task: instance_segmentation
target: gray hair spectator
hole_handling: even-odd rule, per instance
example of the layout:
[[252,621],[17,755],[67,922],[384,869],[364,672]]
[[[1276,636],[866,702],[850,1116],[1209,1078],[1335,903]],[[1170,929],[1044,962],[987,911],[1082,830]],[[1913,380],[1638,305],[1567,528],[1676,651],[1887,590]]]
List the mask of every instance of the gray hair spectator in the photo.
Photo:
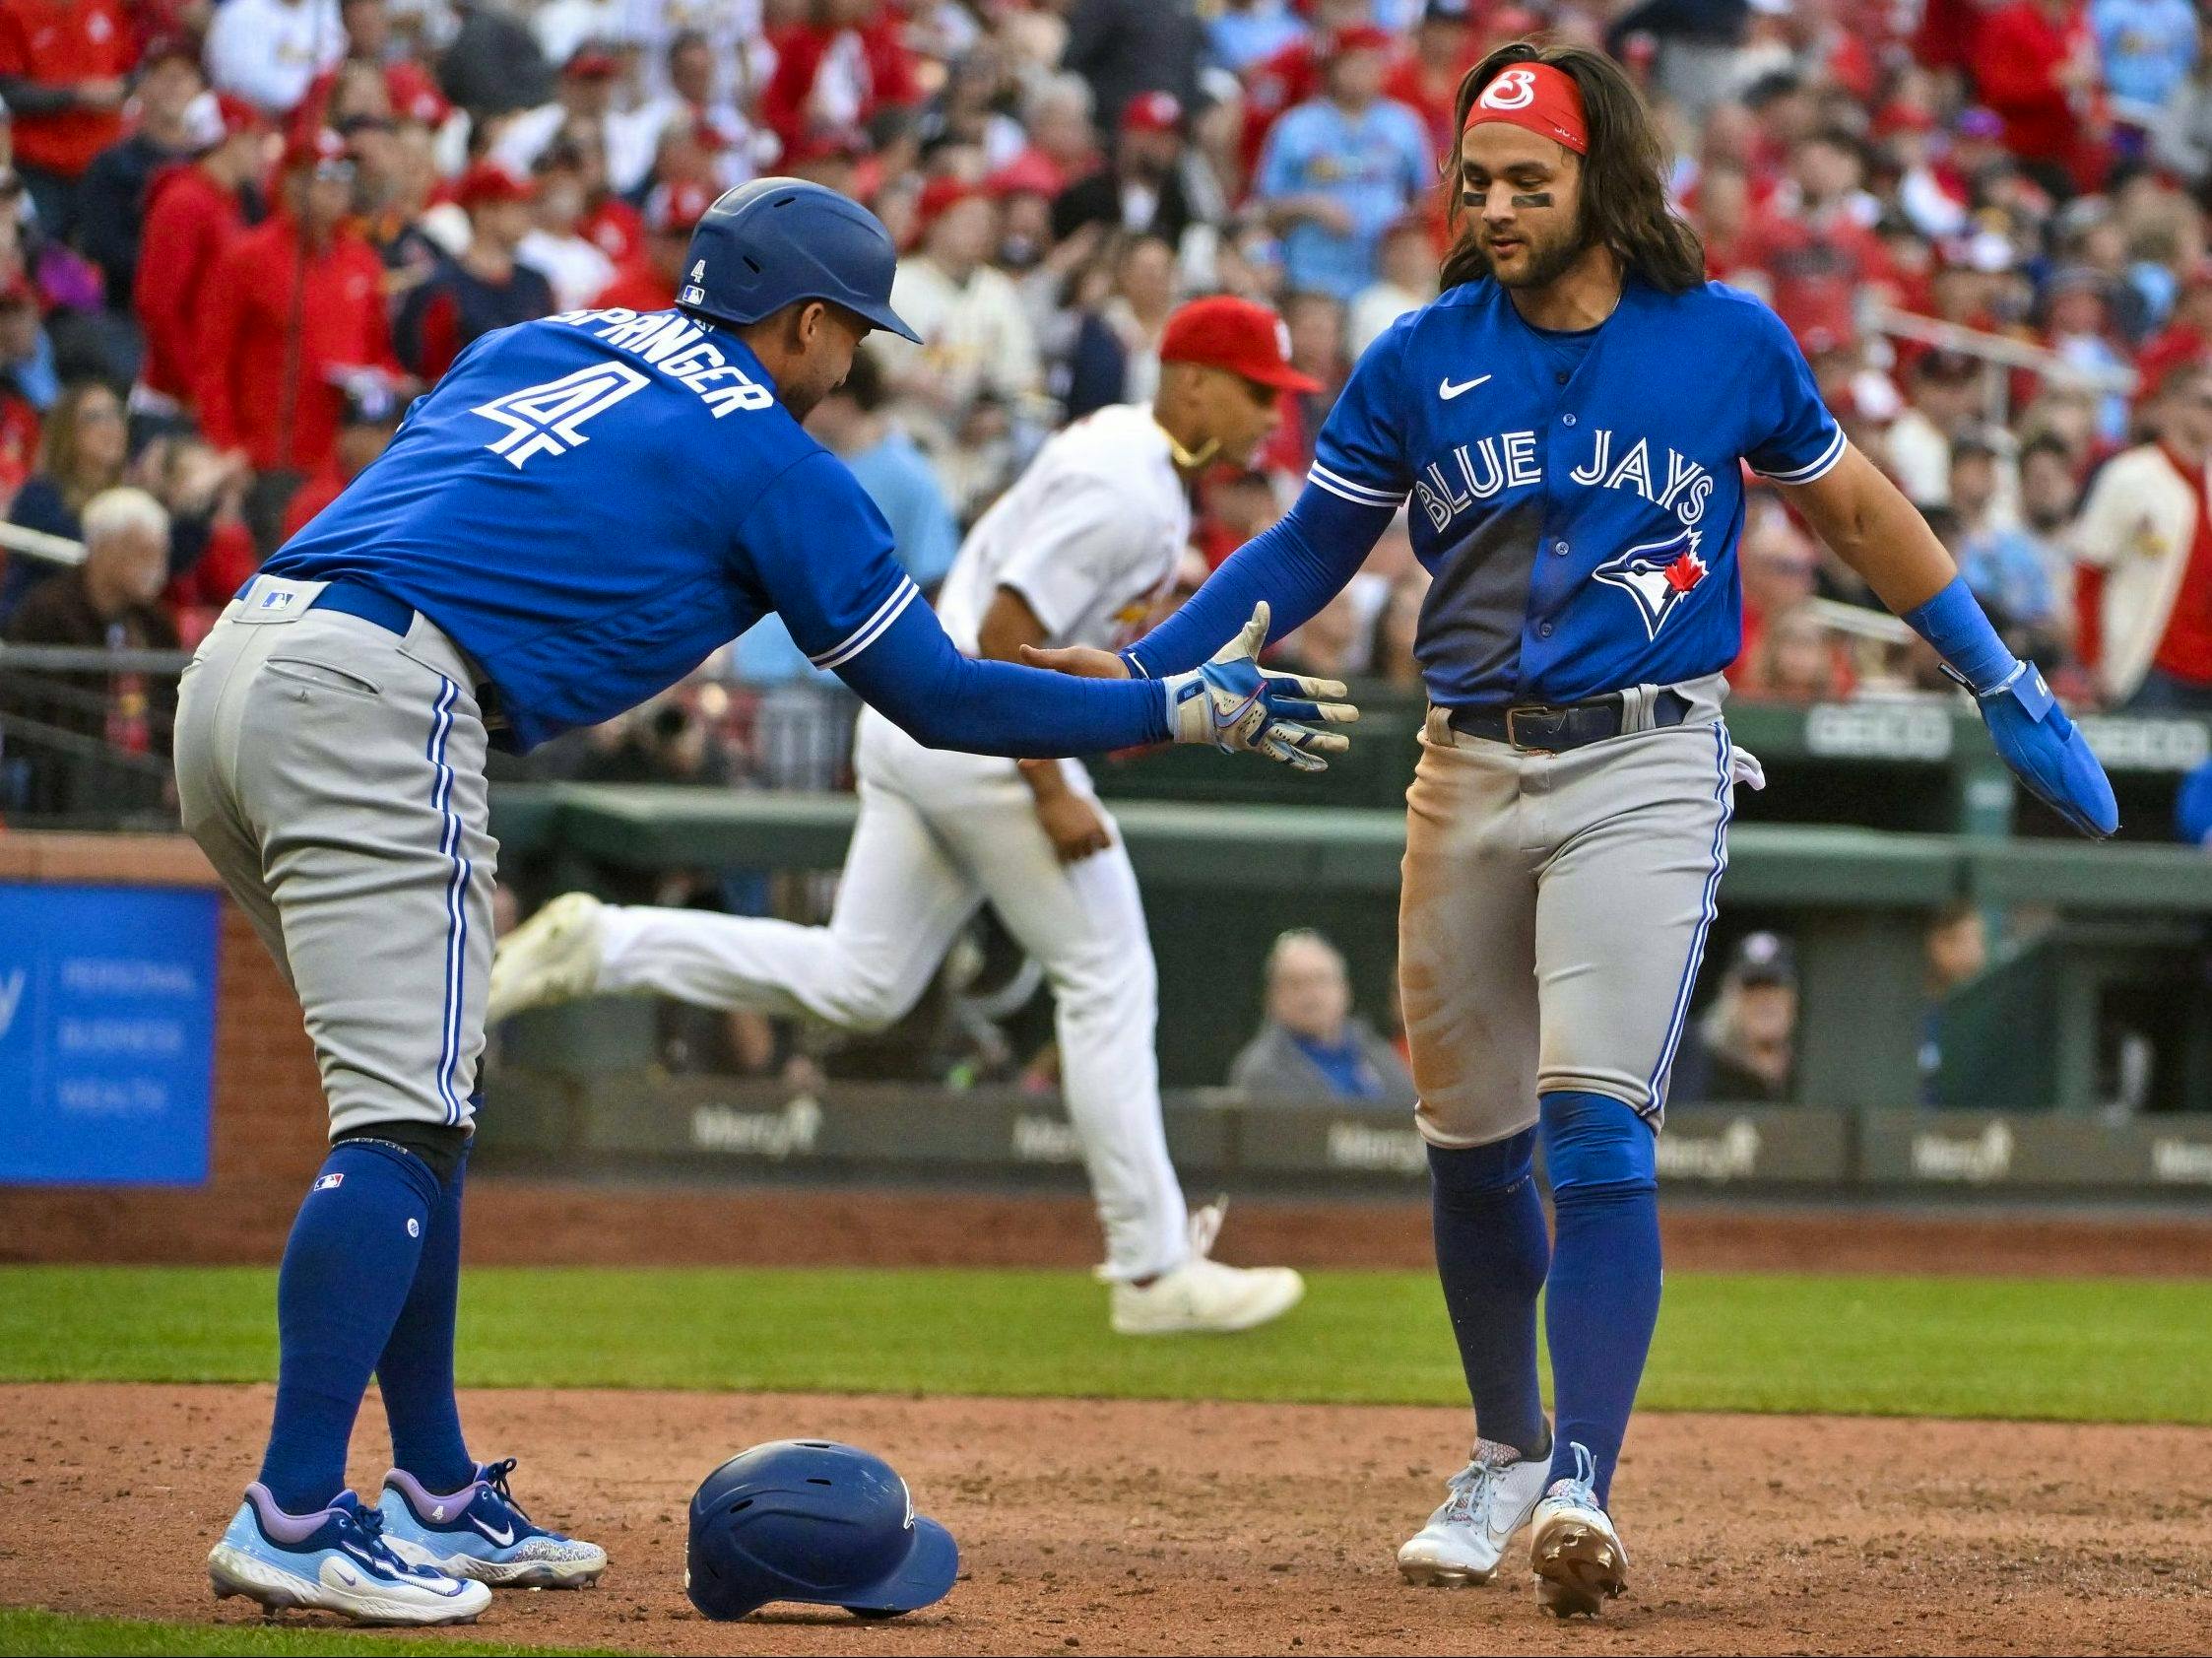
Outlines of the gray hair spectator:
[[[170,515],[154,497],[136,488],[121,487],[97,494],[83,508],[84,561],[35,585],[9,618],[4,635],[11,644],[100,650],[175,650],[179,638],[160,600],[168,576]],[[130,757],[165,756],[173,723],[175,680],[166,674],[92,671],[0,675],[0,710],[28,736],[41,728],[68,733]],[[144,763],[117,769],[85,758],[83,750],[50,748],[30,740],[0,780],[9,806],[36,813],[65,814],[156,805],[162,795],[161,769]]]
[[1334,1100],[1382,1109],[1411,1109],[1416,1098],[1410,1075],[1395,1049],[1366,1022],[1351,1013],[1351,990],[1344,958],[1323,935],[1307,928],[1282,933],[1269,954],[1266,969],[1266,1020],[1260,1031],[1235,1058],[1229,1072],[1229,1085],[1253,1095],[1315,1101]]

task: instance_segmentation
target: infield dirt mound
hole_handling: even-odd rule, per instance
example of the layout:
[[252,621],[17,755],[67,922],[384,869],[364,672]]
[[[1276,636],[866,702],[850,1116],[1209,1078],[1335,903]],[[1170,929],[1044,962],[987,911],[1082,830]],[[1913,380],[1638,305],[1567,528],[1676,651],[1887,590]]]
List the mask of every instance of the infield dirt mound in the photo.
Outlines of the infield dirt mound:
[[[502,1595],[477,1631],[483,1638],[686,1653],[1403,1652],[2072,1653],[2202,1651],[2212,1592],[2212,1430],[1677,1415],[1638,1419],[1615,1495],[1633,1561],[1632,1592],[1597,1624],[1561,1627],[1537,1614],[1522,1573],[1485,1591],[1414,1590],[1399,1584],[1391,1554],[1433,1503],[1468,1433],[1464,1413],[1451,1410],[597,1392],[481,1392],[464,1401],[478,1454],[520,1455],[519,1491],[538,1516],[606,1543],[615,1562],[600,1591]],[[203,1555],[232,1510],[268,1419],[269,1389],[74,1384],[0,1387],[0,1600],[68,1612],[239,1622],[251,1614],[208,1599]],[[681,1593],[684,1506],[694,1481],[735,1448],[795,1432],[849,1438],[888,1456],[962,1543],[963,1580],[941,1607],[883,1625],[796,1609],[775,1621],[714,1625],[695,1617]],[[380,1417],[372,1397],[357,1444],[355,1482],[371,1492],[382,1472]]]

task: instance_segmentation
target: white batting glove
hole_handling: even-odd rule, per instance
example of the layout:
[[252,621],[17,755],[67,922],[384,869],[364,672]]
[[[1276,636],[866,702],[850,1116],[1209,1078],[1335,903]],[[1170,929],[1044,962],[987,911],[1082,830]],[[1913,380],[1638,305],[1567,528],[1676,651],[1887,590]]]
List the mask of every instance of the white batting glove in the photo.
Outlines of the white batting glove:
[[1226,752],[1253,752],[1307,772],[1327,769],[1326,756],[1344,753],[1349,747],[1347,736],[1315,727],[1356,721],[1358,709],[1344,700],[1344,684],[1262,669],[1256,659],[1269,633],[1269,608],[1263,601],[1241,632],[1203,667],[1164,679],[1175,743],[1207,743]]

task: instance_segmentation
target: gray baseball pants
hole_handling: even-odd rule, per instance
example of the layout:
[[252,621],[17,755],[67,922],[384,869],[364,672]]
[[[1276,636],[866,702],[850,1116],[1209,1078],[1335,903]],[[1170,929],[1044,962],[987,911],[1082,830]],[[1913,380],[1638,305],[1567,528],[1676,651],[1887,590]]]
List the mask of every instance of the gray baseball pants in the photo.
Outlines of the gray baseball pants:
[[1417,1126],[1429,1143],[1452,1150],[1491,1144],[1534,1125],[1542,1093],[1588,1091],[1624,1101],[1657,1128],[1725,861],[1733,782],[1757,779],[1757,763],[1734,750],[1719,711],[1722,688],[1713,680],[1676,687],[1694,705],[1684,725],[1652,728],[1648,713],[1656,687],[1635,692],[1630,731],[1555,756],[1455,732],[1442,709],[1430,709],[1409,801],[1399,939],[1401,1008],[1418,1091]]
[[487,740],[470,662],[436,627],[418,614],[406,638],[355,616],[307,608],[324,584],[258,576],[227,610],[196,654],[181,685],[174,747],[182,819],[298,994],[331,1112],[333,1134],[400,1120],[468,1128],[484,1037],[496,846],[488,829]]

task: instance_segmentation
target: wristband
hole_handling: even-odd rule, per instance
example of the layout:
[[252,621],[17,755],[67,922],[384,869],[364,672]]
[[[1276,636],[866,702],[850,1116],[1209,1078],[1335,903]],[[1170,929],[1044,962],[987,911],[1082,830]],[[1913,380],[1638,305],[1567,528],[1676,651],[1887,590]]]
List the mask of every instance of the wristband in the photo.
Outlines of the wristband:
[[1978,696],[1998,689],[2019,664],[2011,651],[2006,647],[1962,576],[1957,576],[1931,599],[1901,616],[1965,681]]

